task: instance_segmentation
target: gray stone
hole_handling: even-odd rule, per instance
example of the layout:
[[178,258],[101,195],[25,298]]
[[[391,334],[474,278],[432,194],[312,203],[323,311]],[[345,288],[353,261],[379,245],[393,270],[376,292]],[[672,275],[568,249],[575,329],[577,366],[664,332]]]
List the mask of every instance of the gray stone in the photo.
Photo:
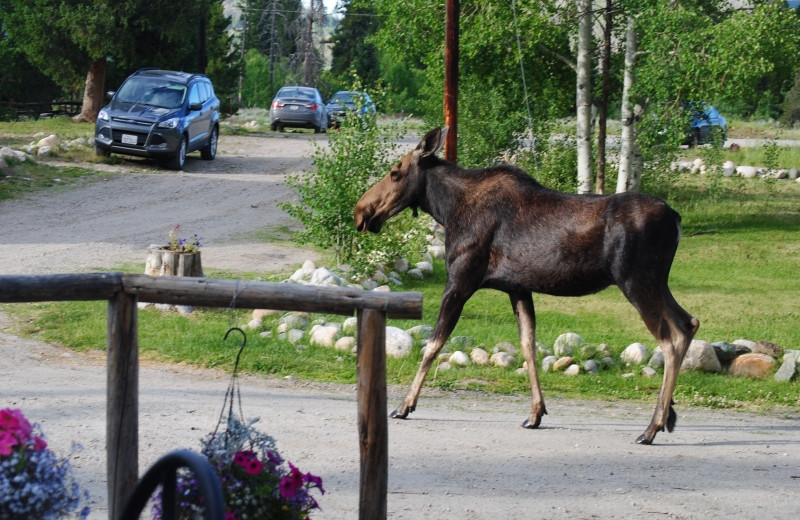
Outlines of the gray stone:
[[718,372],[722,370],[721,364],[711,344],[706,341],[700,340],[693,340],[688,349],[681,366],[681,370],[689,370],[705,372]]
[[404,258],[399,258],[393,265],[393,269],[401,273],[406,273],[409,269],[409,264],[408,260]]
[[586,341],[578,334],[572,332],[568,332],[558,336],[554,343],[553,350],[555,355],[559,357],[571,356],[586,344]]
[[432,275],[434,271],[432,262],[424,261],[415,263],[415,269],[419,270],[423,275]]
[[314,271],[310,279],[310,284],[317,286],[341,286],[343,283],[341,278],[326,268],[322,267]]
[[723,163],[722,172],[724,177],[731,177],[736,171],[736,166],[732,161],[728,160]]
[[615,359],[612,357],[609,356],[602,358],[600,362],[603,367],[608,369],[609,368],[613,368],[617,364]]
[[580,366],[577,364],[572,364],[564,370],[564,374],[570,376],[575,376],[580,374]]
[[752,166],[738,166],[736,169],[736,173],[740,176],[746,178],[753,178],[757,176],[757,169]]
[[452,346],[457,349],[466,350],[474,346],[475,342],[474,338],[467,336],[452,336],[449,341]]
[[454,351],[450,356],[448,360],[449,363],[454,366],[467,366],[471,364],[470,358],[465,352],[461,351]]
[[351,351],[357,347],[357,341],[355,337],[351,336],[345,336],[340,338],[335,342],[334,347],[336,350]]
[[737,352],[740,355],[745,353],[749,353],[753,352],[753,349],[756,348],[757,342],[745,339],[736,339],[732,344],[737,348]]
[[418,269],[414,268],[408,270],[407,275],[411,278],[418,280],[420,280],[424,279],[424,275],[422,271]]
[[506,352],[512,355],[518,354],[519,350],[515,345],[509,342],[498,342],[493,348],[493,353],[502,352]]
[[286,340],[293,344],[297,344],[303,339],[304,335],[304,331],[299,329],[290,329],[286,334]]
[[489,361],[489,355],[487,351],[479,347],[475,347],[470,353],[470,360],[477,365],[488,365]]
[[340,324],[327,324],[325,325],[315,325],[310,329],[309,336],[309,342],[314,345],[325,347],[333,347],[340,336],[341,328]]
[[656,376],[657,375],[657,371],[653,368],[649,366],[646,366],[642,368],[641,373],[643,377],[651,378]]
[[737,351],[735,346],[727,342],[723,341],[719,341],[711,344],[719,360],[722,365],[727,365],[737,357]]
[[586,360],[594,358],[598,353],[597,347],[587,344],[580,348],[579,355],[580,359]]
[[407,333],[411,335],[414,340],[418,341],[422,340],[426,340],[430,337],[432,333],[433,327],[429,325],[418,325],[411,328],[407,329]]
[[663,369],[664,365],[664,357],[663,353],[659,347],[655,349],[655,350],[649,360],[647,366],[655,370]]
[[414,344],[414,338],[407,332],[399,328],[391,326],[386,326],[386,354],[391,357],[398,358],[406,356],[411,352]]
[[500,352],[493,354],[490,358],[490,364],[499,367],[509,367],[515,363],[515,358],[507,352]]
[[356,317],[347,317],[342,324],[342,334],[354,336],[357,334],[357,323],[358,321]]
[[599,373],[599,366],[598,362],[592,359],[584,361],[582,367],[584,372],[591,373]]
[[628,346],[622,353],[620,357],[623,363],[628,364],[640,365],[645,363],[649,356],[649,350],[644,344],[637,342]]
[[279,324],[285,324],[287,329],[306,329],[310,325],[310,321],[303,316],[296,314],[291,313],[285,315],[279,320]]
[[788,171],[788,178],[791,180],[797,180],[798,178],[798,169],[796,168],[790,168]]
[[775,373],[774,378],[777,381],[786,382],[790,381],[794,378],[797,373],[797,361],[792,357],[784,356],[784,360],[779,370]]
[[555,363],[558,359],[556,356],[546,356],[542,361],[542,372],[548,372],[552,371],[552,368]]

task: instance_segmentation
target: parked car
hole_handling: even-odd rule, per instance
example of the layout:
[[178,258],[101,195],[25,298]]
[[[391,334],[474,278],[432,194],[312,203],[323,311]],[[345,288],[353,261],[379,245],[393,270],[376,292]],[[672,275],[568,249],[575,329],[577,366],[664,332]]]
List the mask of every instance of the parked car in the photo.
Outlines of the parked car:
[[313,128],[315,133],[323,132],[328,126],[327,110],[319,92],[316,88],[300,86],[285,86],[280,89],[273,99],[270,109],[270,126],[273,131],[283,131],[285,127],[306,128]]
[[220,101],[215,95],[212,83],[205,75],[154,69],[141,69],[130,75],[116,92],[109,92],[111,102],[99,112],[95,130],[95,152],[100,155],[112,153],[156,158],[163,161],[171,168],[180,170],[184,167],[187,153],[199,150],[203,159],[212,160],[216,156],[219,133],[219,113]]
[[684,110],[689,111],[690,119],[690,126],[683,144],[696,145],[711,143],[717,143],[721,145],[727,139],[727,122],[725,117],[723,117],[715,107],[709,104],[700,102],[692,102],[684,104]]
[[327,108],[329,119],[329,126],[334,127],[338,127],[345,118],[348,112],[354,112],[356,109],[356,102],[358,101],[361,114],[375,113],[376,108],[368,93],[359,91],[339,91],[328,101]]

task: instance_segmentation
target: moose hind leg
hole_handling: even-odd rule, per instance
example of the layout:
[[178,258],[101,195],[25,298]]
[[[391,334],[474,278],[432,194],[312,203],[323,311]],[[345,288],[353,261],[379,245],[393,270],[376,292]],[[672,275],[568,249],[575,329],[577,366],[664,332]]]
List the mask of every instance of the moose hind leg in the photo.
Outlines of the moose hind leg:
[[671,294],[667,293],[665,309],[658,320],[645,318],[645,322],[657,340],[664,355],[664,375],[655,410],[650,424],[642,435],[637,438],[636,443],[648,445],[652,443],[658,431],[667,431],[672,432],[676,424],[677,416],[673,408],[673,395],[682,362],[690,344],[699,327],[699,321],[684,310],[677,304]]
[[530,429],[538,428],[543,415],[547,414],[537,372],[535,348],[535,313],[532,298],[529,293],[510,293],[511,304],[514,310],[518,325],[521,350],[526,361],[531,391],[531,411],[529,417],[522,423],[522,427]]

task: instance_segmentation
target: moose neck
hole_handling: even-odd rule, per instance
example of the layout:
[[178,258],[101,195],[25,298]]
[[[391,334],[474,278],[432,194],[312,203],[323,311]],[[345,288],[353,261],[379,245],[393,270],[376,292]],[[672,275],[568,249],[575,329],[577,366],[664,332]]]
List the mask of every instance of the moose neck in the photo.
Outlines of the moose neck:
[[440,159],[434,164],[423,171],[425,182],[425,187],[418,201],[418,207],[433,217],[440,224],[446,227],[455,204],[462,199],[465,186],[460,174],[463,170],[457,166]]

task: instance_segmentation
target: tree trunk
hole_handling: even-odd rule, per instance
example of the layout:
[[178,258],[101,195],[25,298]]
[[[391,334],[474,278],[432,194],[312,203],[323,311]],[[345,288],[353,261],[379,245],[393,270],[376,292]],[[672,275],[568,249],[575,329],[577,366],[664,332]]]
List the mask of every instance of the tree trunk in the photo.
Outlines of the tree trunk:
[[104,103],[104,88],[106,69],[106,58],[104,57],[99,59],[91,61],[89,67],[87,74],[81,111],[73,120],[79,122],[95,122],[98,114]]
[[621,115],[622,123],[621,134],[619,168],[616,190],[617,194],[628,190],[628,184],[631,177],[633,149],[635,145],[635,119],[633,107],[630,98],[630,91],[633,85],[633,72],[637,47],[634,26],[634,19],[631,15],[627,17],[626,42]]
[[577,116],[577,136],[578,184],[578,194],[592,193],[592,169],[591,116],[592,98],[591,75],[592,33],[592,23],[591,0],[577,0],[580,19],[579,22],[577,64],[576,100]]
[[610,70],[611,36],[613,20],[612,9],[612,0],[606,0],[605,15],[605,21],[603,33],[603,49],[601,67],[601,97],[599,105],[597,142],[598,143],[597,166],[597,174],[595,190],[597,194],[603,194],[605,189],[607,125],[610,82]]

